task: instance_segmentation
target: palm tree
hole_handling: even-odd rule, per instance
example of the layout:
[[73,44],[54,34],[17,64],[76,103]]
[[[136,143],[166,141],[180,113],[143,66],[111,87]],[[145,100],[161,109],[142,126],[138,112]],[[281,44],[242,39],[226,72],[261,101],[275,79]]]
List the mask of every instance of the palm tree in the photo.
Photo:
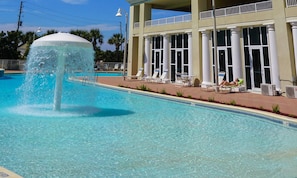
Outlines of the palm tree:
[[98,48],[98,43],[100,46],[103,42],[103,35],[101,33],[99,29],[91,29],[89,33],[90,35],[90,39],[91,37],[90,41],[92,42],[94,49]]
[[116,51],[119,51],[120,46],[124,43],[125,39],[121,36],[123,35],[118,33],[117,34],[113,34],[113,36],[108,40],[108,44],[115,45],[115,47]]
[[122,36],[122,34],[118,33],[114,34],[113,35],[108,41],[108,44],[115,45],[115,49],[116,49],[115,53],[117,54],[117,61],[120,61],[120,55],[122,56],[124,54],[120,54],[120,52],[119,49],[124,42],[125,40]]
[[88,31],[84,30],[71,30],[70,33],[81,37],[89,41],[90,41],[90,35]]

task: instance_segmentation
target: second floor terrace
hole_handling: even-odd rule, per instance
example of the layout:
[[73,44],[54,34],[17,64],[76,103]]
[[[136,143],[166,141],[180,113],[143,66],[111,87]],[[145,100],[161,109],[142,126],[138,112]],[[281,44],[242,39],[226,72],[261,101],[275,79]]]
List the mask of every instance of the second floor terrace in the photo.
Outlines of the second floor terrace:
[[[265,1],[234,6],[224,8],[220,8],[216,9],[216,17],[225,17],[229,16],[245,14],[250,13],[255,13],[263,11],[271,10],[273,9],[273,5],[272,0],[267,0],[269,1]],[[145,21],[144,26],[147,27],[158,26],[172,24],[188,22],[192,22],[192,14],[190,13],[188,14],[182,15],[165,18],[151,20]],[[213,18],[213,10],[207,10],[199,13],[199,19],[201,20],[206,19]],[[286,6],[288,8],[296,6],[297,8],[297,0],[285,0]],[[139,28],[139,22],[135,22],[134,24],[134,28]]]

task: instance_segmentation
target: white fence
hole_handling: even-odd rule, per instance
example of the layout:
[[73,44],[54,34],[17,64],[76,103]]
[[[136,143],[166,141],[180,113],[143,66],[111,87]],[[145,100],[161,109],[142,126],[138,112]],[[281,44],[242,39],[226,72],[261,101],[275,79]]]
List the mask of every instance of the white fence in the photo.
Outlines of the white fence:
[[176,16],[172,17],[159,19],[146,21],[145,24],[146,27],[151,26],[156,26],[160,25],[171,24],[185,22],[189,22],[193,19],[192,18],[191,14],[187,14],[187,15]]
[[27,61],[23,60],[18,60],[4,59],[0,59],[0,68],[1,68],[9,70],[23,70],[24,68],[25,62]]
[[[218,17],[222,16],[226,16],[242,14],[256,12],[273,9],[272,8],[272,1],[264,1],[266,2],[261,2],[248,4],[244,5],[228,7],[229,8],[216,9],[216,16]],[[200,19],[205,19],[214,17],[213,16],[213,10],[208,10],[210,11],[205,11],[200,13]],[[290,0],[293,1],[297,1],[297,0]],[[286,1],[291,1],[289,0],[288,0]]]
[[286,6],[288,7],[292,7],[297,6],[297,0],[286,0]]

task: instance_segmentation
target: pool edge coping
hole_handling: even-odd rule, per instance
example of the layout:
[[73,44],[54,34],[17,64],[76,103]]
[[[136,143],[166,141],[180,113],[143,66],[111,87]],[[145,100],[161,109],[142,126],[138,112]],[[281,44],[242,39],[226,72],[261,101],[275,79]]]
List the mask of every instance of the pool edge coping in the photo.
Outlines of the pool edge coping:
[[198,100],[196,99],[185,98],[174,96],[168,95],[152,92],[150,92],[139,90],[128,88],[117,86],[110,85],[97,82],[92,82],[88,81],[88,82],[77,79],[71,79],[74,81],[87,83],[113,89],[135,93],[137,93],[149,96],[155,96],[159,98],[164,98],[177,101],[182,101],[191,104],[195,103],[196,104],[204,105],[210,107],[214,107],[220,109],[220,108],[225,109],[223,108],[230,110],[238,109],[242,112],[249,114],[250,111],[251,112],[257,115],[264,117],[266,117],[265,119],[273,122],[281,124],[287,126],[297,128],[297,120],[288,116],[281,115],[273,113],[266,111],[257,110],[255,109],[242,107],[238,106],[228,105],[220,103],[216,103]]

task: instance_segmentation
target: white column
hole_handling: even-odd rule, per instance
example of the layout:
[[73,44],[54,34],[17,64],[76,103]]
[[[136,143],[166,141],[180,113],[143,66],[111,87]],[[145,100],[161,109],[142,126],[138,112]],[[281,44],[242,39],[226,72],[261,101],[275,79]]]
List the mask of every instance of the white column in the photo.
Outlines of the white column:
[[203,76],[202,87],[205,88],[210,85],[214,85],[213,84],[211,81],[211,64],[209,50],[209,31],[203,31],[201,32],[202,34],[202,68]]
[[192,33],[190,32],[186,33],[188,34],[188,60],[189,72],[188,70],[189,74],[187,75],[192,76],[193,74],[193,65],[192,50]]
[[163,49],[163,71],[167,71],[165,70],[169,71],[169,35],[165,34],[163,34],[163,46],[164,44]]
[[269,24],[271,25],[267,25],[267,28],[269,40],[270,53],[271,59],[271,68],[272,80],[272,84],[275,84],[276,86],[276,90],[280,91],[280,77],[279,73],[278,58],[277,50],[276,41],[275,29],[273,24]]
[[151,37],[149,36],[145,36],[145,47],[144,62],[144,76],[147,77],[145,76],[150,76],[150,51],[151,53],[150,49]]
[[296,75],[297,73],[297,22],[293,22],[291,23],[292,29],[293,38],[294,50],[295,64]]
[[234,81],[237,78],[241,78],[243,77],[242,66],[242,62],[240,50],[240,29],[238,28],[232,28],[231,31],[231,36],[232,54],[232,58],[233,76]]

